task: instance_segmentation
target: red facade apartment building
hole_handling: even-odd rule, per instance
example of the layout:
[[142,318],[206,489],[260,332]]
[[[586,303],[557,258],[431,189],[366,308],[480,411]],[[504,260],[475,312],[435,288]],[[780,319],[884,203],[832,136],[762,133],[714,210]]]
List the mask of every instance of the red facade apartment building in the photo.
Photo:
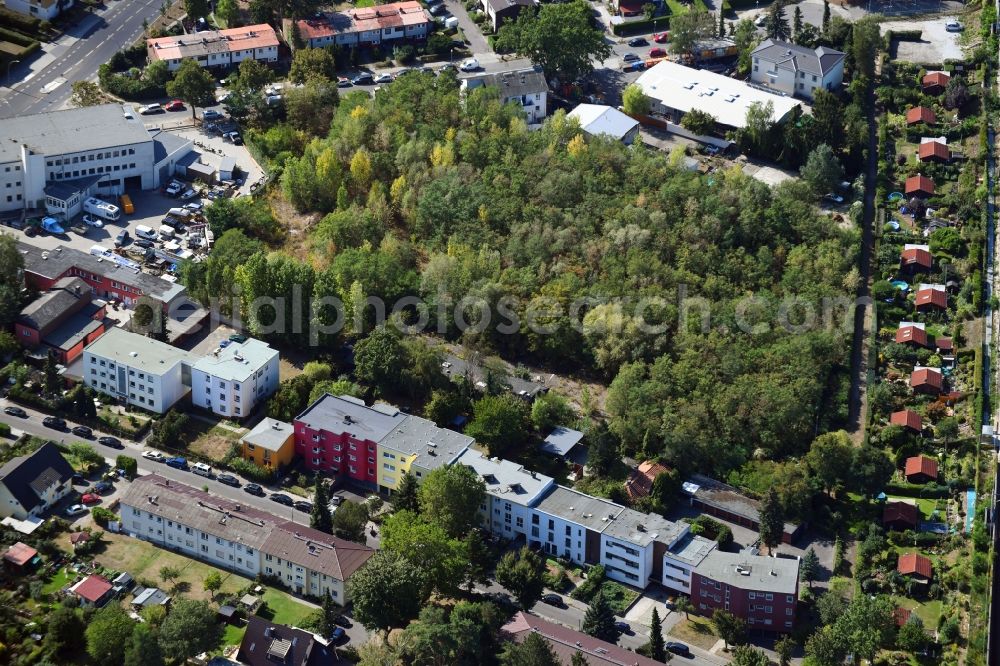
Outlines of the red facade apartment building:
[[368,408],[362,400],[326,394],[310,406],[294,420],[295,450],[307,468],[337,476],[343,475],[365,486],[377,489],[378,443],[405,420],[407,415],[390,406],[374,405]]
[[710,617],[716,610],[725,610],[746,621],[748,628],[788,633],[794,626],[796,617],[799,579],[799,559],[748,557],[744,554],[715,551],[710,553],[692,573],[691,588],[691,599],[699,614]]

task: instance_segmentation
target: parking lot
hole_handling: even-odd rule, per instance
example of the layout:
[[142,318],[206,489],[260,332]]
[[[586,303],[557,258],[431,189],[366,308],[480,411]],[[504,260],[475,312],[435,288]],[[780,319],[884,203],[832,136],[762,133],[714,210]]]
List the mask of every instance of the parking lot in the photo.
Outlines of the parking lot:
[[925,20],[913,20],[889,21],[880,24],[880,30],[883,35],[889,30],[897,32],[921,31],[920,41],[894,40],[892,46],[892,57],[897,60],[920,64],[930,64],[941,65],[947,59],[963,59],[963,52],[959,42],[961,32],[947,32],[945,25],[950,16]]

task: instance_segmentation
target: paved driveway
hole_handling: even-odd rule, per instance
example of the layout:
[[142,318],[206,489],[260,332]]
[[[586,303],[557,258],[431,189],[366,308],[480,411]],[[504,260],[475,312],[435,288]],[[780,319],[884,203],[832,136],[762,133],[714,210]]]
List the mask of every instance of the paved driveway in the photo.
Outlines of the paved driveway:
[[963,51],[959,43],[960,33],[948,32],[945,28],[946,17],[932,19],[917,21],[900,20],[881,23],[880,30],[883,35],[889,30],[898,31],[921,31],[921,38],[917,41],[906,41],[896,40],[893,45],[892,57],[898,60],[915,63],[940,65],[947,59],[962,59]]

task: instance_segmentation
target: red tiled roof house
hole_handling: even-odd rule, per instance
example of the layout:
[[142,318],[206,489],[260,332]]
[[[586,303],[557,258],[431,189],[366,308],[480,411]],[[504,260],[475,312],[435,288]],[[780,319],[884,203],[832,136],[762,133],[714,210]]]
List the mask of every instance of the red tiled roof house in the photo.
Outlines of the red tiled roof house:
[[923,324],[911,322],[901,322],[895,336],[895,343],[900,344],[909,345],[919,347],[929,347],[927,334]]
[[941,371],[935,368],[915,368],[910,379],[910,385],[914,392],[935,395],[939,394],[943,389],[943,377]]
[[905,193],[907,197],[915,196],[926,199],[934,195],[935,191],[935,182],[930,178],[919,174],[908,178],[905,180]]
[[626,492],[631,499],[635,499],[648,496],[651,491],[654,480],[658,476],[669,471],[666,467],[659,463],[654,461],[645,461],[639,465],[637,469],[632,471],[625,483]]
[[94,574],[89,576],[72,586],[69,591],[80,599],[81,605],[102,606],[109,598],[113,588],[112,583],[102,576]]
[[33,562],[38,555],[38,551],[22,542],[17,542],[11,546],[5,553],[2,560],[19,570],[23,570],[27,565]]
[[933,111],[927,107],[919,106],[908,109],[906,116],[906,122],[907,126],[922,123],[928,125],[932,125],[936,123],[936,117]]
[[898,561],[897,570],[900,574],[925,583],[930,581],[933,576],[933,568],[931,560],[926,557],[914,552],[901,555]]
[[922,431],[922,418],[918,413],[908,409],[904,409],[893,413],[890,418],[890,423],[894,425],[898,425],[918,434]]
[[945,143],[937,140],[926,141],[921,143],[918,149],[918,159],[922,162],[948,162],[951,158],[951,151]]
[[913,483],[923,483],[936,480],[938,476],[938,462],[932,458],[920,455],[908,458],[905,463],[904,474],[908,482]]
[[920,245],[906,245],[901,253],[900,260],[901,268],[911,274],[929,271],[933,265],[933,258],[928,246]]
[[943,93],[950,79],[949,75],[943,72],[932,72],[925,75],[921,80],[923,94],[938,95]]
[[916,529],[919,519],[919,510],[915,505],[904,502],[888,502],[884,508],[882,522],[884,528],[888,530],[901,531]]
[[947,293],[943,287],[939,288],[936,286],[923,286],[917,290],[915,297],[915,306],[918,311],[923,312],[932,311],[936,309],[941,310],[947,309]]

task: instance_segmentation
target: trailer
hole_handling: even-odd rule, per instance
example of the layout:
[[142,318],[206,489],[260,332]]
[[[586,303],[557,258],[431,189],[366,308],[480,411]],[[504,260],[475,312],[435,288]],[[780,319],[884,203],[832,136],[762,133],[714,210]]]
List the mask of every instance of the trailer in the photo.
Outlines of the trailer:
[[84,211],[110,221],[116,221],[120,219],[120,215],[121,209],[115,205],[94,197],[90,197],[85,200],[83,205]]

